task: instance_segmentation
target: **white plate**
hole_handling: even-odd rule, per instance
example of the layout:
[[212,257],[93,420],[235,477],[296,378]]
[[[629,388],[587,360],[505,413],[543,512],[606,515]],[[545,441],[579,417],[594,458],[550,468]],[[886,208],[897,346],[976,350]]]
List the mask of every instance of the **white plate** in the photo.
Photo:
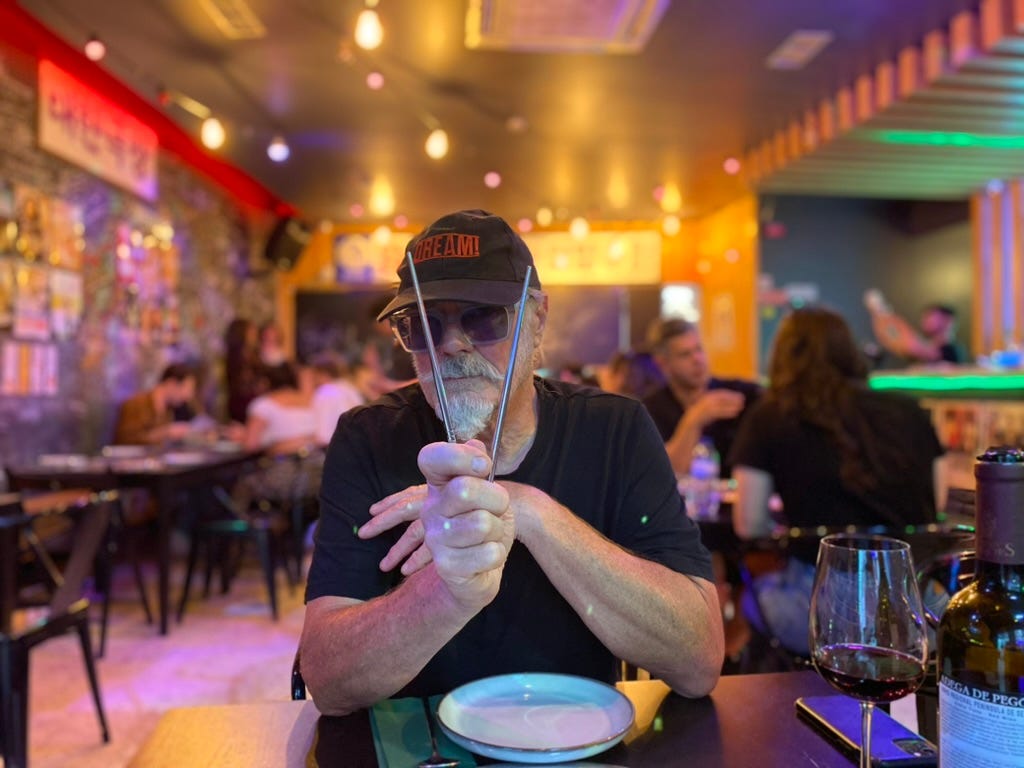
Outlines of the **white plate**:
[[590,679],[567,675],[540,673],[519,673],[485,678],[459,687],[441,699],[438,711],[438,722],[450,739],[473,752],[500,760],[539,764],[579,760],[603,752],[619,742],[633,723],[634,709],[630,700],[613,687]]

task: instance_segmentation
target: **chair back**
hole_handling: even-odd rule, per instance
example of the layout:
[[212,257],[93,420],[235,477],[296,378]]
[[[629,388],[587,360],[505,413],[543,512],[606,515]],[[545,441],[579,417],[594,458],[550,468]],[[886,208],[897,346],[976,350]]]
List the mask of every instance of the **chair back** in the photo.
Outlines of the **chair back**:
[[105,540],[106,534],[112,515],[112,505],[117,501],[117,492],[107,491],[92,495],[83,505],[66,509],[76,518],[71,553],[61,575],[62,579],[55,589],[50,602],[51,615],[64,612],[76,601],[82,597],[85,580],[92,571],[98,553]]

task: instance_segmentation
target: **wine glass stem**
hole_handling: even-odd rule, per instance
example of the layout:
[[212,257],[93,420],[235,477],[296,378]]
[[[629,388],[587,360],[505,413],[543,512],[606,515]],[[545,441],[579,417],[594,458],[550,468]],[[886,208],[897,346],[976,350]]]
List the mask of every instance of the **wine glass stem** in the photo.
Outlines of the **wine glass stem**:
[[861,708],[862,722],[861,728],[862,732],[860,759],[860,768],[871,768],[871,728],[872,714],[874,706],[873,702],[861,701],[860,704]]

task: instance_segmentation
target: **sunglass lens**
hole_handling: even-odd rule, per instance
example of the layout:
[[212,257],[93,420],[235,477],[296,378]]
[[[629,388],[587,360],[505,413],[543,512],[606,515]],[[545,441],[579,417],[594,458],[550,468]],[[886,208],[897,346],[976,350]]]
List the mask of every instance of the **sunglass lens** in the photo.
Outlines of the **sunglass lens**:
[[[402,342],[409,352],[418,352],[426,350],[428,345],[419,315],[408,315],[397,319],[395,323],[395,327]],[[428,323],[435,345],[440,343],[442,336],[442,324],[439,318],[428,315]]]
[[464,332],[469,339],[476,343],[486,343],[499,341],[507,337],[509,329],[509,317],[507,309],[503,306],[481,306],[468,309],[461,315],[461,325]]

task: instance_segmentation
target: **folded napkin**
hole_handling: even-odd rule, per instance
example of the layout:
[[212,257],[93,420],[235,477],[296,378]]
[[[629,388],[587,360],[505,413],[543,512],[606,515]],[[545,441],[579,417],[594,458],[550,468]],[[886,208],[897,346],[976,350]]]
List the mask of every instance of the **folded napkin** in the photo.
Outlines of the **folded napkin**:
[[[387,699],[373,706],[370,713],[371,726],[379,768],[412,768],[431,755],[430,735],[422,699],[418,698]],[[450,741],[436,723],[435,730],[439,752],[444,756],[459,759],[460,766],[477,766],[473,756],[463,748]],[[436,712],[441,696],[435,696],[430,701],[431,712]]]

